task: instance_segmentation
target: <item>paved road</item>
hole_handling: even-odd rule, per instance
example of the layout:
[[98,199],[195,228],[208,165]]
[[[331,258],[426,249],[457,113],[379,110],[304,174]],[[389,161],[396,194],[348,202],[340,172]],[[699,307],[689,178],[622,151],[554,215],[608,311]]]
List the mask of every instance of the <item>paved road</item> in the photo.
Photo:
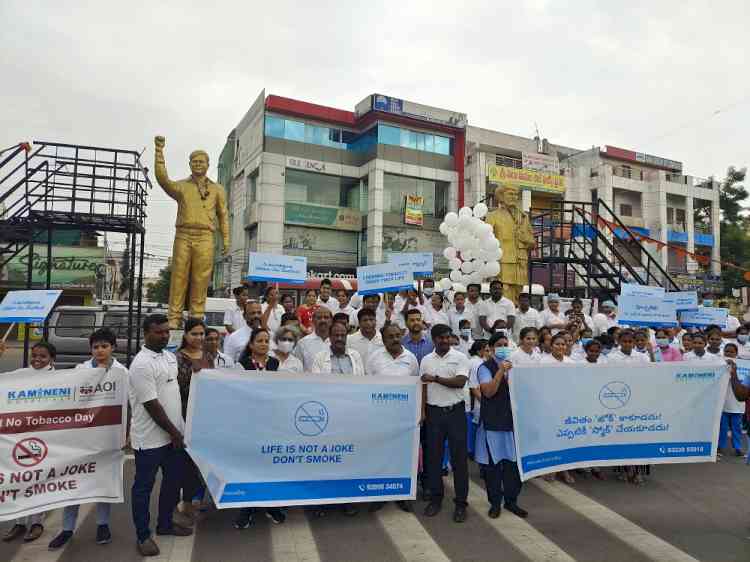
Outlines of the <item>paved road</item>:
[[[463,525],[452,524],[450,505],[446,502],[443,512],[431,520],[421,515],[422,502],[416,515],[403,513],[391,504],[375,515],[364,511],[352,519],[335,512],[320,520],[311,519],[302,509],[291,509],[285,525],[273,526],[263,517],[247,531],[232,530],[233,511],[211,512],[197,524],[195,537],[172,539],[159,537],[162,556],[153,560],[188,562],[235,562],[244,561],[303,562],[477,561],[644,562],[648,561],[703,562],[737,562],[750,560],[750,468],[733,455],[716,464],[658,466],[646,486],[636,487],[610,477],[607,481],[581,480],[572,486],[535,480],[525,486],[520,503],[530,511],[530,519],[523,521],[505,511],[497,521],[486,518],[487,505],[476,467],[472,466],[469,518]],[[94,545],[95,517],[90,505],[82,508],[78,532],[64,550],[51,553],[45,547],[60,527],[60,510],[48,515],[45,534],[34,544],[0,544],[0,562],[86,562],[93,561],[122,562],[140,560],[135,549],[129,501],[113,509],[113,543],[107,546]],[[133,460],[126,462],[126,491],[132,483]],[[9,525],[0,523],[0,533]]]

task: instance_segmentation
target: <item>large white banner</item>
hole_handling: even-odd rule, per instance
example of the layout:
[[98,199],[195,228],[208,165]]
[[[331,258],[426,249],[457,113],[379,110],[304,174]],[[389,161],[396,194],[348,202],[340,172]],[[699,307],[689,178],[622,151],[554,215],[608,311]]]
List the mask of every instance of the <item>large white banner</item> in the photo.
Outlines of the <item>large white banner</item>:
[[92,502],[123,502],[123,451],[127,406],[127,372],[117,369],[77,369],[39,372],[30,368],[0,375],[0,521],[7,520],[68,505]]
[[714,364],[676,362],[637,366],[588,365],[515,367],[510,373],[510,393],[513,410],[518,466],[523,480],[562,470],[593,466],[634,465],[715,461],[719,423],[728,382],[727,366],[720,362]]
[[421,386],[418,377],[319,375],[298,375],[264,372],[205,370],[192,378],[186,432],[188,451],[202,472],[217,507],[279,506],[415,499],[418,457]]

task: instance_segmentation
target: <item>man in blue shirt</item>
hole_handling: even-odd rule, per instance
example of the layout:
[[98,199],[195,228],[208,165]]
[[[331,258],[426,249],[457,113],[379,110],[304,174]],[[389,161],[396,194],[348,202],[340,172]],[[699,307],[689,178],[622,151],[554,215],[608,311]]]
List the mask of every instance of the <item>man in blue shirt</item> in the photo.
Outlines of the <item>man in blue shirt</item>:
[[434,350],[434,345],[429,335],[424,332],[424,325],[421,311],[417,309],[409,309],[406,314],[406,325],[408,333],[402,338],[402,345],[416,356],[417,360],[420,365],[423,358]]

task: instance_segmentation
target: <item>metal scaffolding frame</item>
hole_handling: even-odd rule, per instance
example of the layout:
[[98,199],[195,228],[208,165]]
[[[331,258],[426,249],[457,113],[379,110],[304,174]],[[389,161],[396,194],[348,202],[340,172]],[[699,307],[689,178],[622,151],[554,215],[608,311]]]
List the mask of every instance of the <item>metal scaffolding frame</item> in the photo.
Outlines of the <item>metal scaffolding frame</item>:
[[[107,232],[122,233],[128,236],[129,291],[127,353],[128,365],[140,343],[140,318],[142,310],[142,294],[147,194],[151,186],[147,168],[141,163],[141,155],[135,151],[112,148],[34,141],[33,144],[21,143],[0,152],[0,268],[26,250],[29,255],[26,288],[33,288],[33,253],[35,244],[46,244],[46,288],[51,288],[52,252],[53,232],[63,230],[77,230],[83,233]],[[25,330],[24,367],[28,364],[29,330]],[[45,322],[45,338],[49,327]]]

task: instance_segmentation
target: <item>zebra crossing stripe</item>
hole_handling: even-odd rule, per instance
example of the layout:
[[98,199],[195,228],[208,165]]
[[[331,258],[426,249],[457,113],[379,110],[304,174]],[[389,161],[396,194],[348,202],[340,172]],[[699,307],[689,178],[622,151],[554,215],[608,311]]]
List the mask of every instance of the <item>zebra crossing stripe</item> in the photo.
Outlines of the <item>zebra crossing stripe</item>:
[[574,511],[615,537],[652,560],[660,562],[699,562],[697,559],[647,531],[629,520],[567,485],[535,479],[530,482],[570,509]]
[[[377,517],[383,528],[399,551],[405,562],[451,562],[441,548],[433,539],[413,513],[407,513],[390,503],[377,512]],[[416,509],[416,501],[412,504]]]

